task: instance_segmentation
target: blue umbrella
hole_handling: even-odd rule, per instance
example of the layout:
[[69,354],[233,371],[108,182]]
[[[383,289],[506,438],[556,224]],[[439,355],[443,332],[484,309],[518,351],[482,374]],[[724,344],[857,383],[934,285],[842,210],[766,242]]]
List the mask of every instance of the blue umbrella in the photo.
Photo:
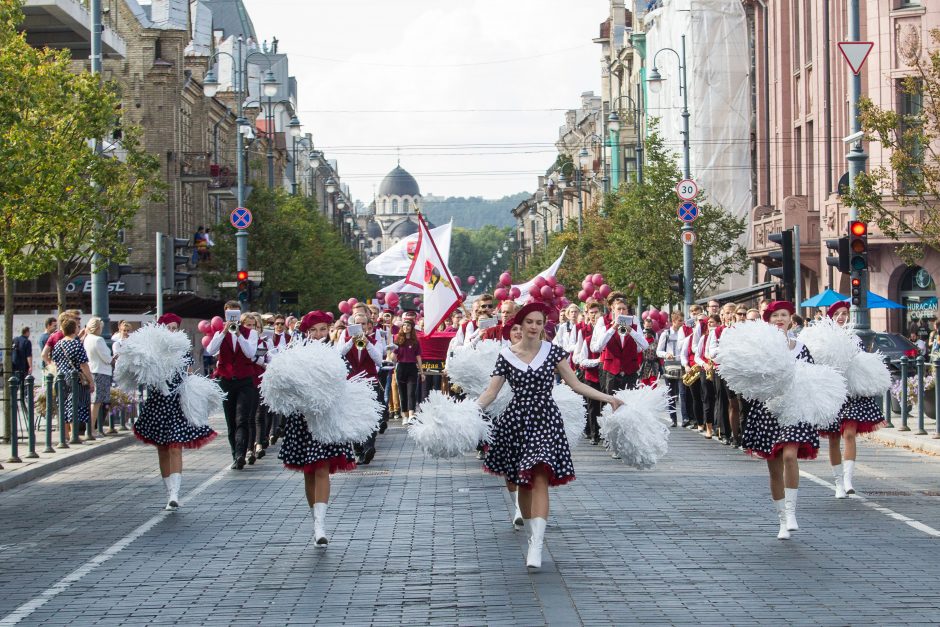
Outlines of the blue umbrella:
[[868,294],[868,309],[905,309],[906,307],[902,305],[869,291]]
[[826,289],[825,291],[810,298],[800,303],[800,307],[827,307],[837,302],[848,300],[848,297],[842,295],[830,289]]

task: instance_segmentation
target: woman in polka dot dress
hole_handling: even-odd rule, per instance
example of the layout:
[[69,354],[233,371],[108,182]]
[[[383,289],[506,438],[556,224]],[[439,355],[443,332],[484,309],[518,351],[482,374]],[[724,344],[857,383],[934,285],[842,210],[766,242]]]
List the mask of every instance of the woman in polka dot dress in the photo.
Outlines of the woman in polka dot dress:
[[[856,446],[856,434],[873,432],[886,424],[879,402],[875,397],[861,397],[849,396],[839,412],[838,420],[828,428],[819,433],[829,438],[829,455],[834,481],[836,498],[847,498],[849,494],[854,494],[853,477],[857,451]],[[849,321],[849,301],[840,301],[829,307],[827,313],[839,326],[843,326]],[[844,469],[840,442],[845,439]]]
[[[173,511],[179,508],[179,493],[182,475],[182,448],[197,449],[211,442],[218,434],[208,426],[197,427],[189,423],[183,413],[177,389],[182,382],[182,374],[177,374],[169,385],[170,392],[167,396],[152,388],[148,389],[147,398],[140,406],[139,415],[133,426],[134,435],[140,440],[157,448],[160,471],[166,487],[168,498],[165,510]],[[182,319],[174,314],[165,314],[158,319],[156,323],[164,325],[171,331],[177,332]],[[191,354],[187,353],[185,360],[187,370],[194,364]]]
[[[287,469],[303,472],[306,498],[314,519],[314,534],[316,546],[326,548],[328,541],[325,531],[325,517],[330,494],[330,474],[356,469],[355,454],[351,444],[328,444],[317,441],[310,435],[304,415],[295,414],[288,417],[284,429],[284,436],[278,457]],[[329,344],[329,330],[333,315],[320,311],[313,311],[304,316],[300,326],[300,332],[305,335],[307,341],[316,341]]]
[[576,477],[560,411],[552,396],[555,372],[576,392],[588,398],[611,404],[615,409],[622,404],[620,400],[600,392],[580,382],[568,364],[566,351],[543,339],[548,307],[540,303],[529,303],[516,314],[513,323],[522,326],[523,341],[501,350],[488,388],[477,400],[483,410],[494,400],[504,383],[508,380],[513,392],[512,399],[502,414],[494,419],[490,447],[486,454],[484,470],[501,476],[520,487],[519,502],[525,525],[530,532],[527,567],[540,569],[542,545],[549,508],[549,486],[563,485]]
[[[766,460],[770,477],[771,494],[777,512],[779,525],[778,539],[788,539],[791,531],[797,530],[796,509],[799,481],[798,459],[815,459],[820,445],[817,429],[807,423],[801,422],[794,425],[781,426],[776,418],[762,402],[752,401],[749,406],[743,436],[743,446],[746,452]],[[781,332],[786,333],[795,309],[792,303],[784,301],[772,301],[763,314],[764,321],[777,326]],[[795,359],[813,363],[813,359],[805,345],[789,337],[791,354]]]

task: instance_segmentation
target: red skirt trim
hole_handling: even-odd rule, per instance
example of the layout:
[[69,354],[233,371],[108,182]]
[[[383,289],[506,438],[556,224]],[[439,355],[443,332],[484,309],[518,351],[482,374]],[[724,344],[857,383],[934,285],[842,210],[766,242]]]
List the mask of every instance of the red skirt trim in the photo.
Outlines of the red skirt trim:
[[208,444],[218,436],[217,432],[213,431],[208,435],[199,439],[187,442],[175,442],[164,444],[153,441],[140,435],[135,429],[133,433],[136,438],[143,443],[157,447],[162,447],[174,449],[178,448],[183,449],[198,449]]
[[887,425],[887,421],[883,420],[876,422],[862,421],[862,422],[852,419],[842,419],[839,431],[820,431],[819,434],[825,436],[844,435],[847,425],[854,424],[856,428],[856,434],[864,434],[874,432]]
[[284,464],[285,469],[307,473],[311,473],[329,464],[329,474],[334,474],[337,472],[345,472],[354,470],[358,467],[355,462],[350,460],[342,455],[322,460],[303,465]]
[[811,460],[816,459],[818,452],[818,448],[813,447],[810,443],[802,442],[781,442],[775,444],[770,454],[763,451],[748,449],[745,452],[749,455],[763,459],[775,459],[785,446],[792,444],[799,444],[797,455],[798,459]]
[[[547,470],[548,478],[550,487],[554,487],[567,484],[574,480],[576,476],[572,475],[561,477],[556,477],[553,469],[547,464],[543,463],[538,463],[534,468],[521,470],[518,472],[520,481],[517,485],[522,488],[527,489],[532,489],[532,476],[536,468],[542,468]],[[493,471],[484,464],[483,469],[485,473],[508,479],[505,473]]]

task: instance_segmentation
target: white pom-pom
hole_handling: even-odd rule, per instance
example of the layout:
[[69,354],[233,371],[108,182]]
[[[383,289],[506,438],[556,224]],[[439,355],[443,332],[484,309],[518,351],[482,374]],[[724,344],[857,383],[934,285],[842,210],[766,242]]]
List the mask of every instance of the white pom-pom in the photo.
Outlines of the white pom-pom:
[[331,391],[336,397],[336,402],[325,412],[305,412],[308,428],[313,438],[321,442],[334,444],[365,441],[377,429],[382,416],[383,406],[377,399],[373,384],[370,380],[359,376],[333,384]]
[[340,384],[347,378],[346,363],[334,348],[320,341],[292,344],[269,363],[261,381],[260,391],[263,401],[273,411],[283,415],[320,413],[330,409],[339,399]]
[[857,336],[850,325],[840,326],[830,318],[825,318],[803,329],[798,339],[808,347],[815,363],[832,367],[840,373],[845,373],[852,359],[861,351]]
[[513,396],[511,388],[508,383],[504,383],[493,402],[488,406],[486,411],[490,416],[495,417],[501,415],[505,410]]
[[450,458],[457,457],[474,450],[480,441],[488,440],[489,434],[489,425],[483,418],[475,401],[468,399],[458,402],[436,390],[432,390],[425,401],[418,406],[415,415],[415,421],[408,430],[409,437],[428,455],[435,458]]
[[790,351],[786,336],[775,326],[762,321],[754,321],[735,325],[724,330],[721,336],[716,359],[719,363],[718,370],[724,380],[731,389],[747,398],[765,401],[783,393],[791,378],[795,360]]
[[447,372],[449,380],[463,390],[468,397],[476,398],[482,394],[489,384],[501,347],[499,342],[492,340],[485,340],[477,343],[475,347],[465,347],[457,350],[447,360]]
[[639,389],[619,391],[614,395],[625,403],[614,412],[609,405],[605,405],[598,419],[602,437],[606,440],[608,448],[619,455],[624,464],[640,469],[652,468],[668,451],[669,430],[665,423],[669,416],[668,407],[667,386],[647,387],[642,385]]
[[223,402],[226,396],[220,387],[218,383],[203,376],[195,374],[189,374],[184,377],[178,389],[182,411],[186,419],[192,426],[199,427],[208,426],[208,420],[210,416],[223,412]]
[[889,369],[883,362],[884,356],[880,353],[869,353],[860,351],[853,358],[850,366],[845,373],[849,396],[865,397],[882,396],[890,388],[892,383]]
[[152,323],[143,326],[128,337],[122,344],[120,353],[115,366],[114,379],[117,386],[127,392],[134,392],[139,385],[155,388],[163,394],[169,394],[169,384],[178,373],[182,374],[186,369],[184,358],[192,346],[189,338],[184,332],[171,332],[165,326]]
[[565,384],[560,384],[553,387],[552,395],[555,402],[558,406],[563,420],[566,434],[570,448],[574,448],[583,436],[586,420],[586,410],[585,399]]
[[826,428],[834,422],[846,398],[847,390],[845,378],[832,367],[800,361],[796,361],[793,376],[788,389],[781,395],[766,401],[766,406],[777,418],[780,425],[793,425],[803,422],[819,428]]

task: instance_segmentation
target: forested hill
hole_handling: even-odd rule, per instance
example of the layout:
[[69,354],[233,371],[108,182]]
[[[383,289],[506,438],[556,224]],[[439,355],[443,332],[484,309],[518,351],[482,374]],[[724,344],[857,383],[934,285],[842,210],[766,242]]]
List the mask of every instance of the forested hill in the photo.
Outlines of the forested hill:
[[477,230],[487,225],[494,225],[500,227],[512,226],[515,222],[512,211],[523,199],[530,197],[530,193],[520,192],[520,193],[494,200],[477,197],[442,197],[430,195],[423,197],[421,204],[422,210],[426,217],[435,225],[442,225],[453,219],[454,226],[473,230]]

